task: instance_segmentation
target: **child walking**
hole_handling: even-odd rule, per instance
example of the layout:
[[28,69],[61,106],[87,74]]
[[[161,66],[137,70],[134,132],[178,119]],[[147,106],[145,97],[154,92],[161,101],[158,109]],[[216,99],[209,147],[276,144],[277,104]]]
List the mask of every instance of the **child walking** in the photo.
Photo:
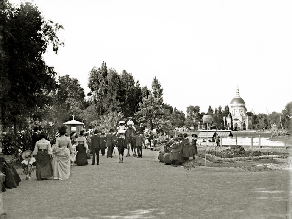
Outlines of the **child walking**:
[[123,163],[124,150],[127,146],[126,144],[125,135],[123,131],[120,131],[119,134],[119,136],[116,142],[116,145],[118,149],[119,153],[119,163]]
[[30,150],[28,150],[22,153],[22,155],[23,161],[21,162],[23,170],[23,172],[26,176],[26,180],[31,180],[31,173],[33,172],[33,168],[35,164],[36,160],[33,156],[32,158],[32,151]]

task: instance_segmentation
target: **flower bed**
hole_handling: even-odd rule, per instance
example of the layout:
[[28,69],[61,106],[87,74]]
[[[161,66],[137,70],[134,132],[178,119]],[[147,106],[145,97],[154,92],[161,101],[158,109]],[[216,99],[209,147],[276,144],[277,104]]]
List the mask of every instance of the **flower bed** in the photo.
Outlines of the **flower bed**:
[[[225,158],[223,159],[230,158],[244,160],[248,159],[257,158],[283,158],[287,158],[289,155],[289,153],[278,152],[268,151],[259,151],[261,150],[256,151],[250,150],[246,150],[241,146],[233,146],[229,148],[221,150],[212,149],[207,151],[206,153],[213,156],[220,158]],[[205,154],[205,150],[199,150],[198,154],[204,154],[202,155],[204,158]]]

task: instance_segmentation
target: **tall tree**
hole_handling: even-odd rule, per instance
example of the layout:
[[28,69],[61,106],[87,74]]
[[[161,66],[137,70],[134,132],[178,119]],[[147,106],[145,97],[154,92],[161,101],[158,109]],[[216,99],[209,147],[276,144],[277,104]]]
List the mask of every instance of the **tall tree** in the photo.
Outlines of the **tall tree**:
[[7,83],[7,85],[1,96],[2,122],[6,123],[12,121],[16,128],[17,120],[21,117],[31,116],[39,106],[41,108],[51,100],[47,96],[52,90],[56,89],[56,73],[53,67],[47,66],[43,58],[43,54],[47,51],[47,48],[50,43],[53,45],[53,49],[56,53],[62,44],[56,34],[59,30],[64,28],[60,25],[51,21],[46,21],[37,7],[29,3],[20,4],[19,8],[15,8],[9,5],[7,1],[2,1],[1,8],[1,35],[1,61],[4,67],[0,70],[1,77],[1,81]]
[[96,110],[100,116],[101,115],[104,114],[107,110],[107,104],[108,84],[108,77],[107,79],[108,74],[108,70],[105,62],[103,62],[101,66],[102,67],[97,68],[95,67],[90,71],[89,75],[89,79],[88,88],[89,86],[91,92],[89,93],[91,102],[96,105],[95,106]]
[[155,91],[155,96],[153,93],[153,89],[151,92],[148,96],[144,96],[142,100],[139,104],[139,109],[135,114],[135,116],[136,120],[142,123],[147,125],[151,130],[155,128],[158,129],[163,129],[165,130],[172,126],[171,125],[169,119],[169,111],[164,108],[163,105],[163,100],[162,95],[163,95],[161,86],[158,82],[156,78],[155,77],[152,83],[152,87]]
[[[139,92],[140,88],[139,82],[135,84],[135,80],[132,74],[129,73],[125,70],[124,69],[121,75],[120,74],[121,82],[121,90],[120,94],[122,95],[121,99],[125,101],[122,101],[121,104],[121,110],[125,117],[132,117],[134,114],[136,109],[139,102],[137,102],[137,96],[140,91]],[[142,91],[141,94],[142,96]]]
[[199,106],[195,106],[191,105],[187,107],[187,116],[185,122],[186,126],[190,127],[194,127],[196,130],[198,127],[198,126],[201,121],[200,108]]
[[160,83],[156,77],[157,76],[155,76],[152,83],[152,93],[155,98],[158,98],[161,104],[163,103],[163,90]]
[[288,103],[285,106],[284,110],[282,110],[282,112],[283,116],[282,121],[284,128],[285,128],[291,132],[292,132],[292,101]]
[[85,99],[84,101],[85,95],[84,90],[81,86],[77,78],[72,78],[68,75],[64,75],[66,76],[60,76],[58,82],[59,85],[55,95],[55,103],[54,105],[57,119],[58,119],[59,124],[62,124],[63,122],[68,120],[70,116],[75,115],[76,117],[74,118],[82,117],[82,110],[84,110],[85,106]]

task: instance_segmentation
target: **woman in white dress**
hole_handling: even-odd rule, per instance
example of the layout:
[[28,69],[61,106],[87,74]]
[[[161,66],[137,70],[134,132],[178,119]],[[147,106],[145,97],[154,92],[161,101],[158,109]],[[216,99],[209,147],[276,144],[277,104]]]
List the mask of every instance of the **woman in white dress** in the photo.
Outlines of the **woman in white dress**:
[[54,179],[61,180],[65,180],[69,178],[70,174],[70,165],[71,167],[70,160],[70,152],[72,155],[72,151],[73,152],[70,138],[65,136],[66,132],[66,127],[62,126],[59,131],[60,135],[61,136],[56,139],[56,145],[53,146],[53,171]]

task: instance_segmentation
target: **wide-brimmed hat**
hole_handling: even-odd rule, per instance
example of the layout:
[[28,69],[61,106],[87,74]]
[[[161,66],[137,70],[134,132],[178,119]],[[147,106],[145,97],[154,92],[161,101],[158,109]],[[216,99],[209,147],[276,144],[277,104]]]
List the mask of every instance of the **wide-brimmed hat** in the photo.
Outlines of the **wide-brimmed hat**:
[[22,155],[23,160],[24,159],[28,159],[28,158],[32,153],[32,151],[31,150],[27,150],[23,152]]
[[120,126],[122,123],[124,126],[125,122],[126,121],[119,121]]

